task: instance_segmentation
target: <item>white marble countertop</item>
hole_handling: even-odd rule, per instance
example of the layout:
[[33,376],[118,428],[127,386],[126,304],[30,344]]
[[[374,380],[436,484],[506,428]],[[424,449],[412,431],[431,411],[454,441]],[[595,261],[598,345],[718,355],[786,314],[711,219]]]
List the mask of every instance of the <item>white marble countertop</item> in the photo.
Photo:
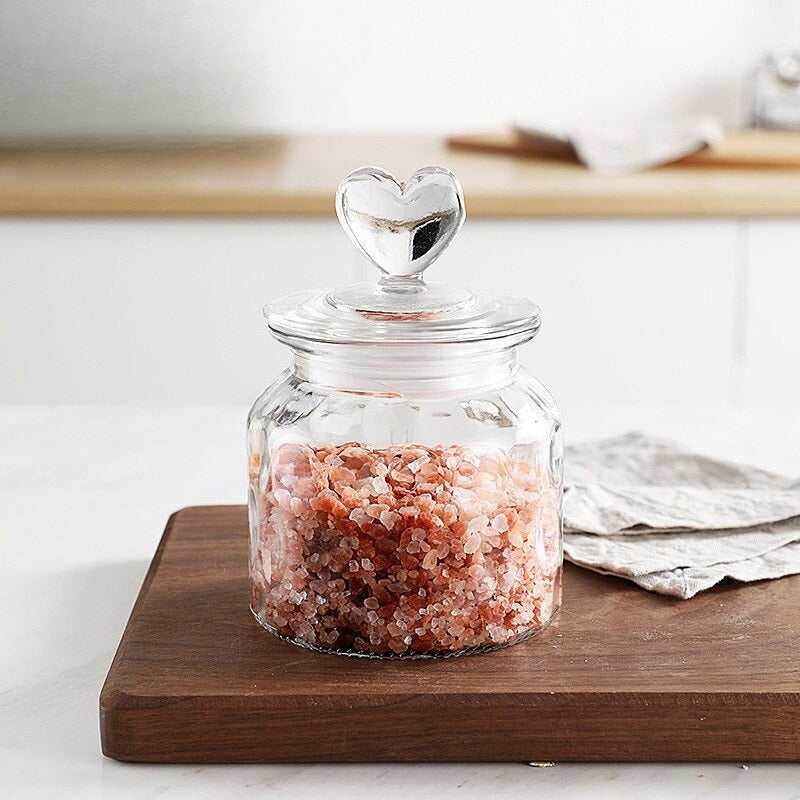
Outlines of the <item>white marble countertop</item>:
[[[558,764],[546,769],[519,764],[162,766],[119,764],[100,755],[98,728],[98,693],[168,513],[185,505],[244,502],[244,408],[0,408],[0,610],[0,795],[4,798],[78,798],[221,797],[306,798],[379,796],[385,800],[423,793],[436,798],[677,798],[800,798],[800,765],[726,764]],[[567,433],[571,441],[638,428],[670,436],[704,451],[800,475],[800,412],[678,411],[663,409],[578,410],[568,415]]]

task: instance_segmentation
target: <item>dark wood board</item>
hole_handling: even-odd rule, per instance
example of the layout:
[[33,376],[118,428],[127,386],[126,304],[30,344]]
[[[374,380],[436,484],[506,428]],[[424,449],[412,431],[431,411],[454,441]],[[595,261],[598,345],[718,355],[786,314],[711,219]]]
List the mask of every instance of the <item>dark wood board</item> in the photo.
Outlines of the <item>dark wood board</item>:
[[184,508],[171,517],[132,613],[100,696],[100,729],[104,754],[123,761],[201,763],[258,762],[479,761],[800,760],[800,576],[746,585],[728,583],[686,602],[645,592],[627,582],[566,565],[563,608],[558,620],[538,637],[498,652],[435,661],[386,661],[319,654],[282,642],[259,627],[248,609],[246,509],[238,506]]

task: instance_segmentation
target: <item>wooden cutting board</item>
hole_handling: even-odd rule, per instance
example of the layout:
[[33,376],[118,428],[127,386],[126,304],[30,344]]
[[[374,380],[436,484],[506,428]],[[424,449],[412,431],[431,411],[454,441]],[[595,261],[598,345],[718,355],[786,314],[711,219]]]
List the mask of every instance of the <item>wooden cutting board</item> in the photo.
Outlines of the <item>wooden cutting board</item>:
[[[800,132],[786,131],[754,130],[729,130],[719,143],[678,160],[674,164],[701,166],[776,169],[791,169],[800,168]],[[567,144],[549,146],[543,148],[538,144],[534,147],[524,135],[513,130],[496,133],[484,133],[455,136],[448,139],[448,145],[455,149],[572,162],[578,162],[574,150]]]
[[132,613],[100,696],[100,723],[103,753],[123,761],[201,763],[254,762],[476,761],[800,760],[800,576],[750,585],[727,584],[685,602],[645,592],[627,582],[567,565],[564,583],[564,604],[559,620],[537,637],[503,651],[436,661],[380,661],[314,653],[283,642],[261,629],[248,611],[247,514],[243,506],[185,508],[171,517]]

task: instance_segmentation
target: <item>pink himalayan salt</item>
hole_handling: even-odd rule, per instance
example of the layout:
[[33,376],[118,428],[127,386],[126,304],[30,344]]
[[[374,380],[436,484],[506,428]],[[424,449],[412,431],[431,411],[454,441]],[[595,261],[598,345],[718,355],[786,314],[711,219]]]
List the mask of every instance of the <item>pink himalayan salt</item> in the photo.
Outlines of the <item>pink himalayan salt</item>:
[[[271,452],[265,490],[258,494],[258,531],[252,568],[253,608],[260,619],[284,636],[321,648],[349,652],[410,655],[501,645],[545,626],[560,604],[560,494],[546,476],[527,463],[514,460],[499,448],[408,446],[372,450],[350,442],[340,446],[283,445]],[[257,491],[261,460],[251,457],[251,482]]]

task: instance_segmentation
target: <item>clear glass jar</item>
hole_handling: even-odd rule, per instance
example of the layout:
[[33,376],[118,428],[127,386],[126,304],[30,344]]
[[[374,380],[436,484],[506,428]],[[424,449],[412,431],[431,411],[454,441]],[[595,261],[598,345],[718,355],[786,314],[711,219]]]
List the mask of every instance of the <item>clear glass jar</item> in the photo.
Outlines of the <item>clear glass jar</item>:
[[539,310],[525,300],[492,298],[463,288],[425,283],[421,273],[441,252],[463,223],[463,200],[457,179],[443,168],[425,168],[404,184],[372,167],[349,175],[337,193],[337,212],[351,238],[385,273],[381,281],[282,299],[265,308],[272,334],[292,348],[293,363],[257,398],[248,419],[251,609],[261,625],[286,640],[315,649],[350,655],[386,657],[433,657],[480,651],[512,644],[543,630],[560,607],[562,556],[562,424],[555,402],[538,381],[517,363],[517,348],[539,330]]

